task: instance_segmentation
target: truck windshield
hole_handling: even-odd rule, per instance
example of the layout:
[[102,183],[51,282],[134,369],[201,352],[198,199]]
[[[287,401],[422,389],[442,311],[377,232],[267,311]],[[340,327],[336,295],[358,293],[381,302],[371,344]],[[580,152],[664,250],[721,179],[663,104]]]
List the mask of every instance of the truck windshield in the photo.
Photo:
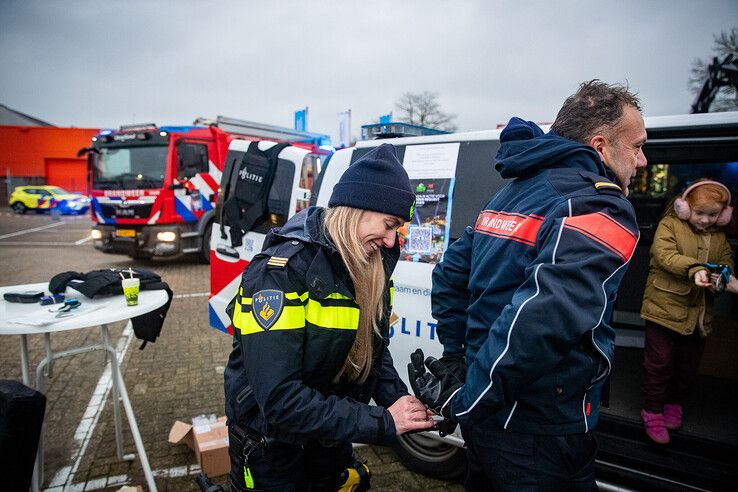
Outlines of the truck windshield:
[[160,146],[111,147],[102,147],[96,159],[93,171],[93,189],[143,189],[162,188],[166,166],[168,149],[166,145]]

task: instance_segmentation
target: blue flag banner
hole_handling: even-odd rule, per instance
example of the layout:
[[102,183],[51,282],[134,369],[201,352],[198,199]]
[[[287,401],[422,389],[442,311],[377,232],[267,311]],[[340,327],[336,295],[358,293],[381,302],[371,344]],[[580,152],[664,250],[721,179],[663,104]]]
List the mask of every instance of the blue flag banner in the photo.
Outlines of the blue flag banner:
[[379,118],[379,123],[382,124],[389,124],[391,121],[392,117],[392,113],[388,113],[390,114],[381,115]]
[[294,129],[298,131],[307,131],[307,108],[301,110],[295,111],[294,116]]

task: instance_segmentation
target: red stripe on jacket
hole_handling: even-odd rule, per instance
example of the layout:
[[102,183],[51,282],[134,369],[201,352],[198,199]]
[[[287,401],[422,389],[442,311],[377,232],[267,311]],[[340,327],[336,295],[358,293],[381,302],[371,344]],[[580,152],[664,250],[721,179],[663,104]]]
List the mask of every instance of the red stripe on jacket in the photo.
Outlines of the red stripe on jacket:
[[616,254],[625,262],[630,258],[637,242],[637,238],[633,233],[606,214],[601,212],[590,214],[564,218],[564,227],[578,232],[594,240]]
[[537,234],[543,222],[543,217],[535,215],[525,215],[517,213],[504,212],[489,210],[482,210],[478,216],[475,226],[475,232],[512,240],[531,246],[535,245]]

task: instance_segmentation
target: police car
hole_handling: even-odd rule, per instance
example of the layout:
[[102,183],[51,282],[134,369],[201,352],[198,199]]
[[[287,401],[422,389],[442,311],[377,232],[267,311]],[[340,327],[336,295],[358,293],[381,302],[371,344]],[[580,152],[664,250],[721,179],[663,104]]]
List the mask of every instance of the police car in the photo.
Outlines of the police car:
[[[730,187],[734,207],[738,199],[738,113],[709,114],[646,118],[648,141],[644,149],[649,164],[636,175],[629,198],[636,209],[641,237],[620,291],[612,321],[617,333],[615,359],[610,383],[609,407],[603,408],[597,431],[600,447],[597,464],[598,484],[662,490],[709,490],[733,487],[738,477],[733,457],[738,455],[738,415],[733,402],[738,394],[738,369],[733,359],[738,348],[738,296],[722,295],[715,305],[714,333],[708,338],[695,394],[685,405],[684,428],[672,434],[672,443],[666,448],[656,449],[645,435],[639,413],[641,406],[640,381],[644,327],[639,313],[648,267],[649,251],[657,223],[668,202],[698,176],[716,179]],[[419,347],[428,355],[440,356],[442,349],[436,334],[430,306],[431,272],[447,247],[475,220],[483,205],[506,183],[493,168],[500,130],[364,141],[351,148],[339,150],[326,161],[310,168],[307,151],[288,147],[279,152],[272,186],[268,191],[268,211],[244,236],[241,245],[233,246],[225,219],[215,227],[211,240],[211,282],[210,325],[225,332],[233,332],[224,309],[236,290],[244,267],[259,251],[268,228],[281,225],[296,212],[308,205],[326,206],[334,185],[347,167],[373,147],[385,142],[393,143],[418,195],[416,217],[400,229],[401,259],[393,275],[395,287],[390,348],[399,374],[406,380],[409,354]],[[448,479],[463,474],[464,442],[458,431],[442,438],[435,432],[401,436],[397,451],[407,467],[431,476]],[[243,142],[232,142],[227,160],[236,166],[248,148]],[[738,249],[738,225],[734,219],[726,231],[733,250]],[[260,142],[260,149],[275,145],[270,142]]]
[[38,185],[36,186],[17,186],[9,197],[9,203],[14,212],[18,214],[24,214],[27,210],[44,211],[55,210],[63,214],[84,214],[89,208],[90,201],[89,198],[78,193],[71,193],[57,186]]

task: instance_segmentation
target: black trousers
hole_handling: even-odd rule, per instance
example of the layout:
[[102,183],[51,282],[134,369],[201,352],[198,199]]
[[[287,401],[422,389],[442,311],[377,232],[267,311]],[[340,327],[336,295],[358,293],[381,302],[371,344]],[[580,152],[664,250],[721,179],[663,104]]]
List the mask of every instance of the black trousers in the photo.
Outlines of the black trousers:
[[231,471],[231,487],[233,492],[252,491],[317,492],[329,491],[336,492],[346,478],[341,475],[352,463],[352,447],[350,443],[334,443],[328,444],[310,440],[303,446],[275,442],[271,442],[265,447],[256,449],[249,455],[248,462],[253,488],[246,488],[243,468],[234,464]]
[[490,422],[466,428],[462,426],[462,431],[467,447],[467,473],[464,486],[467,491],[597,491],[593,465],[598,447],[592,433],[587,433],[557,436],[526,434],[505,430]]

